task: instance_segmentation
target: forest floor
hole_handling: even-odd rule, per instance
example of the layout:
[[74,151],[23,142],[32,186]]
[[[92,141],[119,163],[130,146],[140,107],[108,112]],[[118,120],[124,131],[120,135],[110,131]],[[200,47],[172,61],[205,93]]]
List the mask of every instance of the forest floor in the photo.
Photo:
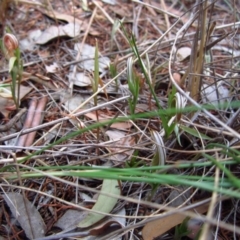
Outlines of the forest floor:
[[1,0],[0,5],[0,35],[2,39],[0,57],[0,110],[1,114],[0,137],[0,239],[126,239],[158,240],[163,239],[210,239],[227,240],[240,238],[240,203],[239,157],[240,103],[239,99],[240,75],[240,4],[233,0],[199,1],[148,0],[144,1],[99,0],[95,1],[58,0]]

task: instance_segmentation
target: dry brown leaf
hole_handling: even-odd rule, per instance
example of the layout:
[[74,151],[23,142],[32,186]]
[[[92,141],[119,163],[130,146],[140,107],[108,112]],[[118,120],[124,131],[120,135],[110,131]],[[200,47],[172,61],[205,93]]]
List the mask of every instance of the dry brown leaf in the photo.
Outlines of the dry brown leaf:
[[70,72],[69,75],[69,79],[74,79],[72,80],[74,85],[81,87],[85,87],[93,85],[92,84],[92,82],[90,78],[83,72],[77,72],[75,76],[73,72]]
[[[88,22],[84,21],[81,20],[71,15],[66,14],[57,12],[58,11],[51,11],[51,12],[41,9],[41,13],[42,12],[49,17],[51,17],[51,18],[65,21],[69,23],[77,23],[80,27],[81,31],[83,31],[87,29],[87,26]],[[91,27],[89,31],[89,34],[93,36],[98,36],[102,33]],[[75,15],[80,15],[80,13],[79,13]]]
[[[11,107],[15,105],[15,104],[11,96],[12,95],[11,92],[10,87],[5,87],[5,90],[7,90],[9,94],[9,97],[4,97],[4,95],[2,94],[0,94],[0,112],[5,116],[3,117],[7,118],[9,117],[9,113],[13,110],[16,110],[14,109],[11,110]],[[20,90],[20,100],[22,100],[32,89],[32,87],[29,87],[21,85]],[[16,95],[17,97],[17,92],[18,86],[16,86]]]
[[39,57],[44,58],[42,59],[47,58],[50,56],[50,52],[47,50],[40,50],[42,51],[38,51],[38,53]]
[[[94,227],[89,230],[89,235],[93,235],[92,236],[88,236],[83,238],[78,239],[85,240],[97,240],[101,237],[103,237],[112,232],[118,229],[123,228],[126,226],[126,220],[125,215],[126,217],[126,212],[125,207],[115,214],[118,216],[121,216],[119,217],[115,217],[117,216],[112,217],[108,217],[107,220]],[[118,238],[113,238],[116,240],[121,240],[122,238],[120,237]]]
[[44,13],[46,15],[51,18],[65,21],[69,23],[76,23],[80,25],[82,30],[84,30],[86,26],[85,25],[83,21],[71,15],[60,13],[56,11],[52,10],[53,11],[48,11],[44,9],[39,10]]
[[111,126],[111,128],[113,128],[121,130],[125,130],[131,128],[132,126],[131,122],[127,121],[129,122],[125,122],[113,123]]
[[[74,46],[74,50],[81,54],[79,60],[81,60],[80,64],[79,62],[79,66],[83,69],[90,71],[94,71],[95,65],[95,55],[96,47],[91,45],[87,44],[82,45],[81,43],[76,43]],[[111,60],[107,57],[105,56],[101,56],[101,54],[99,51],[99,56],[98,60],[99,66],[99,72],[104,72],[110,65]]]
[[98,112],[98,119],[96,113],[94,112],[90,112],[85,114],[85,116],[95,121],[99,120],[101,122],[106,121],[112,118],[109,116],[104,115],[104,114],[99,111]]
[[138,103],[136,106],[136,111],[135,109],[136,113],[138,113],[145,112],[149,110],[149,105],[144,103]]
[[55,26],[51,26],[43,31],[41,35],[35,40],[36,44],[45,44],[50,41],[54,39],[54,38],[66,36],[71,37],[75,37],[80,34],[81,29],[79,24],[75,23],[69,23],[65,25]]
[[27,237],[30,239],[40,238],[45,236],[46,228],[45,224],[41,216],[35,207],[35,206],[20,194],[18,193],[12,192],[14,193],[5,193],[3,197],[10,209],[12,214],[16,219],[19,223],[24,231]]
[[101,35],[101,32],[97,31],[96,29],[90,28],[89,33],[89,34],[93,36],[97,36]]
[[173,76],[172,74],[173,78],[177,84],[181,87],[182,87],[181,76],[180,74],[175,72],[174,74],[173,72]]
[[[47,11],[43,9],[39,10],[44,13],[46,15],[51,18],[65,21],[69,23],[76,23],[81,27],[81,31],[85,31],[83,30],[87,29],[88,22],[84,21],[83,21],[79,19],[74,16],[62,13],[60,13],[56,11]],[[101,33],[95,29],[94,29],[91,27],[89,31],[89,34],[93,36],[99,36]],[[78,13],[77,16],[82,14]]]
[[21,40],[20,41],[21,51],[25,50],[30,51],[34,50],[35,44],[36,46],[35,42],[38,37],[42,34],[42,31],[40,29],[37,29],[30,31],[26,37],[27,38],[25,38]]
[[10,107],[14,106],[15,103],[14,102],[12,99],[4,98],[5,97],[0,97],[0,111],[3,116],[7,119],[9,118],[10,111],[11,113],[12,111],[11,112]]
[[72,209],[68,209],[63,216],[59,219],[58,220],[54,225],[56,227],[58,227],[62,229],[62,230],[66,230],[71,228],[75,226],[86,217],[88,213],[85,211],[76,210]]
[[56,62],[52,62],[54,63],[50,65],[45,65],[46,72],[49,73],[54,73],[58,71],[59,71],[60,67]]
[[115,146],[128,147],[133,147],[135,144],[135,140],[133,137],[126,135],[127,134],[122,131],[116,130],[108,130],[107,132],[106,130],[106,134],[109,138],[109,140],[114,141],[113,146],[114,147],[108,147],[108,149],[111,153],[115,153],[114,155],[110,157],[113,160],[122,161],[126,159],[128,157],[133,154],[134,150],[132,149],[122,152],[125,149],[123,148],[118,148]]
[[[64,92],[60,94],[62,94],[62,100],[64,108],[70,112],[71,112],[78,108],[80,104],[81,104],[86,100],[86,96],[81,95],[69,96],[69,94],[67,93],[65,94]],[[91,106],[87,105],[85,107],[87,108]]]
[[115,5],[116,4],[116,0],[103,0],[101,1],[107,4]]
[[218,81],[217,83],[217,87],[214,85],[203,84],[201,88],[202,92],[202,97],[203,103],[210,103],[214,105],[216,105],[219,103],[223,104],[224,102],[229,100],[230,102],[230,93],[228,89],[222,84],[225,84],[221,81]]
[[[176,213],[171,215],[160,219],[152,221],[146,224],[142,231],[142,235],[144,240],[152,240],[157,237],[163,234],[172,228],[179,224],[183,222],[183,221],[186,217],[185,215],[178,213]],[[207,212],[208,208],[208,206],[207,205],[203,205],[196,208],[195,207],[196,212],[201,213],[201,214]]]
[[118,6],[109,7],[111,10],[112,11],[116,14],[122,18],[126,18],[131,17],[132,13],[130,10],[130,9],[123,5],[120,6],[122,7]]
[[[58,227],[64,230],[70,229],[77,225],[77,224],[87,216],[88,213],[89,212],[78,209],[68,209],[64,214],[63,216],[58,219],[58,221],[53,225],[56,227]],[[79,194],[82,201],[79,205],[84,205],[84,203],[89,202],[92,200],[92,197],[91,197],[84,193],[80,192]]]
[[182,47],[178,49],[176,55],[177,61],[181,62],[182,61],[183,61],[191,55],[191,48],[189,47]]

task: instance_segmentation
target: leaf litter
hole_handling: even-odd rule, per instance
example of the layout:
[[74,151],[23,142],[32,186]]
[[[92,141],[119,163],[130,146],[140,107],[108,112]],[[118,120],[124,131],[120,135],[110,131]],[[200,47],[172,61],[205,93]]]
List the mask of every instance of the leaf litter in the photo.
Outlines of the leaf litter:
[[[196,80],[201,65],[201,87],[199,91],[199,102],[210,103],[215,107],[210,112],[236,132],[228,132],[221,128],[221,124],[203,112],[190,116],[184,113],[172,115],[168,126],[174,123],[179,127],[173,129],[169,139],[166,130],[163,135],[162,121],[157,116],[149,119],[142,118],[132,121],[119,122],[100,127],[58,143],[27,162],[18,162],[26,165],[21,167],[20,175],[24,176],[27,167],[31,167],[31,174],[42,171],[41,167],[89,166],[98,167],[113,166],[117,168],[153,166],[170,167],[155,173],[166,175],[182,164],[188,161],[192,163],[207,161],[207,157],[197,150],[205,150],[215,138],[218,144],[224,145],[237,139],[236,134],[239,130],[239,119],[236,108],[230,106],[231,102],[239,99],[238,93],[239,89],[238,77],[239,30],[228,5],[219,0],[215,2],[213,11],[217,11],[217,15],[212,15],[209,22],[208,35],[203,31],[200,35],[197,21],[190,20],[193,14],[196,18],[201,15],[189,1],[178,2],[134,1],[83,1],[79,4],[70,3],[66,1],[36,2],[19,1],[19,9],[12,2],[9,6],[5,0],[0,3],[0,8],[8,13],[0,17],[1,23],[0,28],[4,34],[4,27],[10,27],[19,40],[25,74],[21,86],[21,108],[28,108],[28,114],[10,121],[18,114],[8,90],[4,85],[1,93],[1,114],[15,125],[9,129],[5,118],[1,120],[6,132],[0,132],[3,145],[1,171],[3,181],[2,190],[7,194],[1,196],[8,207],[0,219],[3,226],[7,226],[8,218],[14,215],[13,209],[20,208],[22,220],[7,232],[1,229],[1,235],[13,237],[21,233],[20,239],[26,236],[32,240],[31,231],[43,240],[49,233],[53,237],[57,232],[53,226],[66,230],[77,225],[87,229],[85,239],[152,239],[163,234],[172,239],[178,227],[184,223],[185,215],[177,213],[155,221],[144,222],[143,218],[156,214],[151,203],[159,204],[158,209],[162,213],[167,206],[169,198],[175,203],[174,208],[185,204],[181,192],[184,186],[173,187],[165,184],[154,185],[128,181],[103,180],[104,192],[111,195],[104,195],[98,189],[101,182],[93,176],[91,180],[74,176],[65,176],[64,170],[60,171],[62,179],[56,179],[51,176],[25,179],[23,184],[27,189],[27,198],[11,192],[9,182],[18,188],[17,184],[8,177],[17,175],[13,166],[7,166],[5,162],[12,162],[37,151],[76,130],[83,129],[94,123],[102,123],[118,117],[129,115],[128,102],[116,101],[129,94],[128,81],[125,71],[127,60],[132,54],[129,44],[122,35],[119,18],[128,32],[133,31],[140,54],[162,107],[166,110],[175,80],[178,93],[171,104],[175,107],[183,99],[189,99],[189,83]],[[151,95],[140,67],[137,62],[132,72],[142,80],[135,110],[141,113],[156,109],[156,103]],[[212,168],[194,168],[194,170],[179,168],[177,174],[181,175],[213,176]],[[99,93],[94,93],[93,87],[94,81],[96,38],[99,46]],[[210,196],[208,192],[202,192],[191,186],[192,195],[184,195],[190,205]],[[91,200],[92,194],[98,192],[96,203],[89,207],[92,211],[76,210],[84,204],[81,190],[88,186],[84,191]],[[27,214],[23,209],[23,199],[32,212],[33,225],[41,224],[41,234],[27,227]],[[39,115],[36,107],[32,110],[37,120],[26,116],[30,114],[31,101],[35,97],[39,100],[47,98],[46,106],[41,109]],[[0,61],[2,83],[9,78],[6,68],[5,59],[1,56]],[[219,239],[226,235],[229,240],[233,234],[229,229],[227,233],[217,228],[215,234]],[[204,58],[199,51],[201,42],[206,41],[206,62],[201,62]],[[204,205],[194,209],[200,214],[207,212],[208,208]],[[227,216],[222,212],[221,224],[226,216],[231,224],[234,215]],[[188,225],[194,228],[199,220],[193,218]],[[30,129],[34,134],[20,136],[21,132]],[[231,205],[236,210],[239,204],[233,197]],[[18,206],[12,205],[8,200],[19,199]],[[217,152],[222,161],[227,152]],[[222,201],[222,209],[229,209],[229,205]],[[32,139],[26,146],[22,138]],[[194,38],[195,34],[200,37],[205,35],[205,40]],[[42,194],[48,194],[46,201],[41,198]],[[11,156],[17,148],[16,159]],[[60,121],[54,126],[50,125],[56,120]],[[215,134],[220,128],[222,136]],[[118,31],[113,28],[118,21]],[[230,35],[224,35],[223,30],[228,31]],[[112,63],[116,69],[110,72]],[[19,13],[20,8],[28,14]],[[223,108],[217,106],[227,102]],[[73,88],[68,87],[72,80]],[[226,20],[219,21],[216,16]],[[49,191],[50,184],[54,190]],[[171,32],[165,32],[171,27]],[[115,215],[120,215],[119,221]],[[28,121],[32,123],[26,127]],[[182,21],[176,22],[179,17]],[[116,198],[111,197],[112,192]]]
[[14,217],[19,223],[23,229],[26,235],[29,239],[32,239],[41,237],[45,236],[46,231],[46,227],[43,220],[41,216],[37,210],[32,204],[32,203],[25,198],[21,194],[17,193],[5,193],[4,198],[10,209],[12,214]]
[[[81,44],[77,43],[74,46],[74,50],[78,52],[80,51],[80,55],[79,62],[80,60],[79,66],[83,69],[90,71],[93,71],[94,69],[94,65],[95,47],[92,46],[88,44],[84,44],[83,47]],[[99,63],[99,72],[102,72],[109,67],[110,63],[110,59],[107,57],[102,56],[104,57],[99,57],[98,61]]]

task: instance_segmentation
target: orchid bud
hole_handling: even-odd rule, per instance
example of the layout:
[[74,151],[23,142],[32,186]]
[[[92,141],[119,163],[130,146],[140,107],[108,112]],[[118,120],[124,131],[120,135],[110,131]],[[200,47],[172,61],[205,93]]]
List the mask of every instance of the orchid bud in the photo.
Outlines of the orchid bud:
[[8,33],[4,35],[3,40],[3,45],[5,53],[5,57],[8,59],[9,59],[14,56],[14,52],[19,46],[19,44],[17,38],[12,34]]

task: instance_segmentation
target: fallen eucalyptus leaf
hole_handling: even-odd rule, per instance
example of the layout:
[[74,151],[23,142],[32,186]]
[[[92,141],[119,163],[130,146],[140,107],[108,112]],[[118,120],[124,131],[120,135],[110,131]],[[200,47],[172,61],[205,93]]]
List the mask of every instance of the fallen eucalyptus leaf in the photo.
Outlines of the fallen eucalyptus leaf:
[[43,32],[39,29],[35,29],[37,30],[33,30],[29,32],[27,37],[21,40],[20,41],[20,46],[21,50],[26,50],[30,51],[34,50],[35,45],[36,46],[35,42],[37,39],[42,33]]
[[116,161],[123,161],[133,154],[134,150],[133,149],[129,149],[123,152],[124,148],[118,148],[115,146],[128,147],[126,148],[133,147],[135,143],[135,139],[132,136],[126,135],[126,133],[122,131],[116,130],[109,130],[104,133],[109,137],[110,142],[111,140],[114,143],[110,144],[114,147],[109,147],[107,148],[113,155],[109,157],[111,160]]
[[90,78],[82,72],[78,72],[80,73],[76,73],[75,77],[72,72],[71,74],[70,72],[69,77],[71,79],[72,79],[74,85],[81,87],[85,87],[93,85],[92,84],[92,82]]
[[217,86],[213,85],[211,85],[203,84],[202,89],[202,98],[204,103],[210,103],[214,105],[216,105],[219,103],[221,104],[228,100],[230,100],[230,94],[228,89],[224,87],[221,81],[217,83]]
[[45,65],[46,71],[48,73],[54,73],[58,71],[59,71],[60,67],[55,61],[53,64],[49,65]]
[[46,227],[44,222],[41,216],[35,207],[35,206],[20,194],[18,193],[13,192],[11,193],[4,193],[3,197],[10,209],[12,214],[20,224],[26,235],[29,239],[33,239],[37,238],[44,237],[46,232]]
[[186,58],[190,56],[191,52],[191,48],[187,47],[184,47],[180,48],[177,50],[176,57],[178,61],[182,61],[186,59]]
[[116,4],[116,0],[102,0],[103,2],[111,5],[115,5]]
[[54,19],[54,20],[57,19],[65,21],[69,23],[77,23],[80,27],[81,25],[81,30],[85,29],[86,27],[86,26],[83,21],[82,21],[74,16],[62,13],[60,13],[56,11],[53,10],[49,11],[46,9],[41,9],[42,12],[48,16]]
[[[117,197],[121,195],[120,194],[120,189],[117,180],[105,179],[104,178],[101,191],[96,203],[95,204],[92,209],[93,210],[98,211],[103,213],[103,214],[93,212],[89,212],[86,218],[81,221],[78,225],[79,228],[84,228],[89,227],[96,223],[105,217],[104,213],[109,213],[110,213],[116,204],[118,200]],[[111,197],[101,193],[103,193],[110,194],[116,196],[116,197]]]
[[45,44],[51,40],[55,39],[54,38],[66,36],[71,37],[75,37],[80,34],[81,29],[79,24],[75,23],[68,23],[68,24],[61,26],[51,26],[44,31],[36,40],[36,44]]
[[56,227],[58,227],[62,229],[62,230],[66,230],[71,228],[75,226],[86,217],[87,213],[86,211],[76,210],[72,209],[68,209],[64,214],[54,225]]
[[[73,227],[78,225],[78,223],[84,219],[87,215],[88,213],[89,212],[78,209],[68,209],[64,214],[54,225],[56,227],[58,227],[62,229],[63,230],[65,230],[73,228]],[[78,205],[82,205],[87,202],[92,201],[92,198],[86,194],[81,192],[79,194],[82,200],[82,202]]]
[[[85,101],[88,96],[78,95],[74,95],[76,96],[73,96],[68,99],[67,99],[63,102],[63,106],[67,111],[71,112],[75,110],[75,109],[79,107],[79,105]],[[86,107],[85,105],[83,108],[87,108],[87,106],[90,106],[88,103]]]
[[[182,223],[186,216],[180,213],[174,213],[174,214],[164,217],[160,219],[154,220],[150,222],[145,225],[142,231],[142,235],[144,240],[152,240],[160,236],[172,228],[181,223]],[[207,211],[208,209],[208,205],[206,204],[204,205],[202,205],[195,208],[194,211],[200,214],[201,214]]]
[[[111,116],[107,115],[102,112],[99,111],[98,114],[98,118],[95,112],[90,112],[85,114],[83,114],[87,117],[97,122],[97,121],[101,122],[111,119]],[[123,130],[130,129],[132,127],[132,123],[130,121],[126,122],[128,121],[125,122],[121,122],[113,123],[110,128],[118,129],[119,130]],[[117,139],[121,138],[118,135]],[[122,137],[126,136],[124,135],[126,134],[122,135]],[[114,140],[114,139],[109,136],[112,139],[110,140]],[[116,150],[115,148],[115,152],[117,152]],[[99,101],[98,102],[99,104]]]
[[[80,67],[86,70],[90,71],[94,71],[94,63],[95,51],[95,47],[91,46],[92,45],[84,44],[82,47],[80,43],[76,43],[74,46],[74,50],[79,51],[80,51],[81,55],[79,60],[81,60],[81,62],[79,64]],[[103,72],[110,64],[110,59],[107,57],[100,57],[98,58],[99,66],[99,72]],[[100,53],[99,54],[100,56]]]
[[185,203],[186,206],[186,202],[189,203],[189,199],[191,194],[190,190],[187,190],[186,192],[186,187],[182,186],[178,186],[174,188],[176,189],[171,190],[171,191],[168,197],[169,206],[174,207],[178,207],[183,204]]
[[[4,116],[4,117],[8,118],[9,114],[12,110],[11,111],[11,107],[15,105],[13,100],[12,98],[11,87],[9,86],[5,87],[0,89],[0,111]],[[22,100],[32,89],[32,87],[28,87],[28,86],[21,85],[20,88],[20,100]],[[15,93],[17,96],[17,92],[18,86],[16,86],[16,93]]]

